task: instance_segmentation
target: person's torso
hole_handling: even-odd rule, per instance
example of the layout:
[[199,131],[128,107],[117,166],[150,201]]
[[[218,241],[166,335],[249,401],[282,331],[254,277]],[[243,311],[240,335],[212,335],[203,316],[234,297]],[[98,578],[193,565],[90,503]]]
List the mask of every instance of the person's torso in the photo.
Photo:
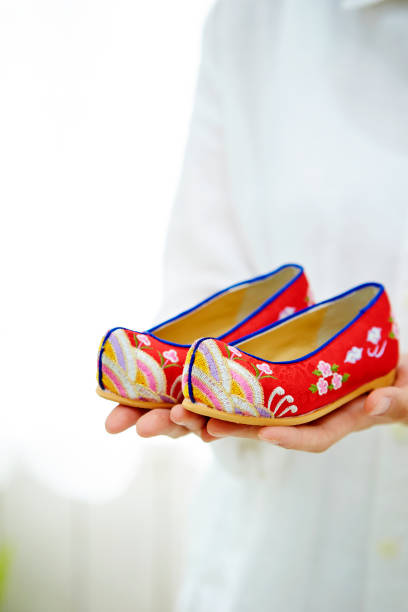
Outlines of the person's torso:
[[[223,0],[219,5],[219,29],[223,122],[229,185],[243,247],[251,257],[253,269],[264,271],[288,260],[303,263],[319,300],[364,281],[384,281],[393,298],[405,311],[405,331],[408,326],[408,298],[399,299],[407,289],[408,227],[408,1],[389,1],[356,11],[344,11],[336,0]],[[246,612],[250,610],[369,610],[400,609],[406,599],[407,537],[405,510],[407,503],[407,437],[405,429],[378,427],[347,437],[320,456],[284,450],[250,440],[226,439],[214,444],[215,454],[236,478],[233,484],[216,463],[209,478],[202,505],[209,531],[219,522],[224,527],[217,534],[217,554],[213,559],[204,544],[195,560],[200,577],[200,590],[192,591],[195,609],[206,609],[208,599],[219,601],[219,609]]]
[[296,260],[305,264],[312,277],[317,297],[324,298],[365,280],[384,281],[394,295],[399,294],[407,276],[404,268],[408,246],[408,2],[391,0],[363,9],[348,11],[342,9],[339,2],[323,0],[307,3],[297,0],[248,2],[224,3],[222,56],[223,66],[223,115],[231,192],[243,228],[242,237],[247,243],[257,266],[263,269],[271,262]]

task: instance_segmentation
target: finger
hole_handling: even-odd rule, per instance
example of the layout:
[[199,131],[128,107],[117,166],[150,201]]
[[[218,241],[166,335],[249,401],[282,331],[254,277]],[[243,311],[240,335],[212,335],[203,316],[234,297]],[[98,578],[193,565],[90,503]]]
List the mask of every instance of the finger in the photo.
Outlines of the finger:
[[134,408],[122,405],[117,405],[108,416],[105,422],[106,431],[111,434],[116,434],[124,431],[129,428],[134,426],[140,417],[145,414],[145,410],[137,408]]
[[172,422],[170,418],[170,410],[166,408],[161,409],[154,409],[147,412],[139,418],[136,424],[136,430],[139,435],[146,438],[161,435],[166,435],[173,438],[177,438],[187,434],[190,431],[185,428]]
[[333,412],[312,423],[290,427],[264,427],[260,429],[258,435],[260,439],[289,449],[299,450],[308,452],[319,453],[324,451],[348,434],[359,429],[364,429],[363,422],[367,428],[370,424],[370,418],[364,412],[364,403],[365,399],[360,398]]
[[173,422],[186,428],[200,437],[205,442],[213,442],[216,438],[209,433],[206,427],[207,421],[207,417],[186,410],[181,404],[177,404],[170,410],[170,417]]
[[408,386],[400,388],[396,387],[387,387],[375,390],[367,398],[365,409],[367,414],[377,420],[379,419],[385,422],[397,422],[408,423]]
[[206,424],[200,432],[197,432],[197,435],[201,438],[203,442],[209,443],[213,442],[217,440],[217,438],[210,434],[207,430]]
[[181,404],[176,404],[178,405],[173,406],[170,412],[170,417],[172,421],[177,424],[185,427],[194,432],[200,431],[205,426],[207,419],[203,416],[189,411],[184,408]]
[[212,418],[207,422],[207,430],[209,434],[217,438],[227,437],[228,436],[257,439],[259,430],[259,426],[247,426]]

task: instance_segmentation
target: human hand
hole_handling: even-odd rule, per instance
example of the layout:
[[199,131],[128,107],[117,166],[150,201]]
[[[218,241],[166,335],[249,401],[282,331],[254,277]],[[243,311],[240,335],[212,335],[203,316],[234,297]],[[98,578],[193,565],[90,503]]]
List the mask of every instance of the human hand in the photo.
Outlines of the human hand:
[[172,438],[179,438],[189,433],[193,433],[200,437],[204,442],[210,442],[217,439],[206,430],[207,418],[187,411],[180,405],[175,405],[171,410],[167,408],[160,408],[149,410],[138,408],[134,408],[123,405],[117,405],[108,416],[106,420],[105,426],[108,433],[114,434],[122,432],[135,425],[137,433],[142,437],[152,437],[160,435],[165,435]]
[[[381,388],[373,391],[368,395],[362,396],[312,423],[290,427],[286,426],[268,426],[264,427],[240,425],[216,419],[209,419],[207,426],[207,431],[211,436],[218,438],[233,436],[263,440],[288,449],[307,451],[315,453],[325,451],[348,434],[366,429],[378,424],[402,423],[408,425],[408,354],[401,359],[394,386]],[[183,418],[178,421],[183,424]]]
[[181,405],[176,405],[170,410],[166,408],[147,410],[119,405],[115,407],[106,420],[106,428],[109,433],[119,433],[135,425],[137,433],[142,437],[153,437],[159,435],[166,435],[175,439],[192,432],[207,443],[228,436],[260,439],[289,449],[313,452],[323,452],[350,433],[360,431],[379,424],[403,423],[408,425],[408,355],[401,359],[394,386],[374,390],[369,394],[356,399],[313,423],[291,427],[283,426],[263,427],[239,425],[216,419],[210,419],[190,412]]

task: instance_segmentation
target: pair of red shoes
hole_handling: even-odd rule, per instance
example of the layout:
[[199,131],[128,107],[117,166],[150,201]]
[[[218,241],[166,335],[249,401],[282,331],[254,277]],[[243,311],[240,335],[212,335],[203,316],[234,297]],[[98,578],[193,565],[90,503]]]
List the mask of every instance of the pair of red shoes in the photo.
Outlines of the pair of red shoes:
[[181,402],[188,410],[207,416],[239,423],[257,425],[294,425],[314,420],[372,389],[393,384],[399,354],[397,329],[391,313],[390,303],[383,286],[377,283],[366,283],[321,303],[311,305],[309,284],[301,266],[290,263],[270,273],[230,286],[171,319],[142,333],[119,327],[110,330],[103,339],[99,352],[98,373],[98,395],[126,405],[145,408],[168,407]]

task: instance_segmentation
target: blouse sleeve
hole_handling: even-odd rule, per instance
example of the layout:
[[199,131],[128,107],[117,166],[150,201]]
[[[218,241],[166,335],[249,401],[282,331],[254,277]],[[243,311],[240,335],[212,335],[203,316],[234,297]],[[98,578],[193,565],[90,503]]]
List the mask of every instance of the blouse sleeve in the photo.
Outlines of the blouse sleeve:
[[202,45],[201,62],[184,162],[167,236],[164,261],[164,299],[160,314],[160,318],[172,315],[204,298],[218,289],[251,274],[251,266],[240,243],[236,229],[233,203],[230,198],[227,167],[223,138],[223,117],[222,90],[223,82],[222,51],[218,35],[218,3],[209,14],[204,30]]

